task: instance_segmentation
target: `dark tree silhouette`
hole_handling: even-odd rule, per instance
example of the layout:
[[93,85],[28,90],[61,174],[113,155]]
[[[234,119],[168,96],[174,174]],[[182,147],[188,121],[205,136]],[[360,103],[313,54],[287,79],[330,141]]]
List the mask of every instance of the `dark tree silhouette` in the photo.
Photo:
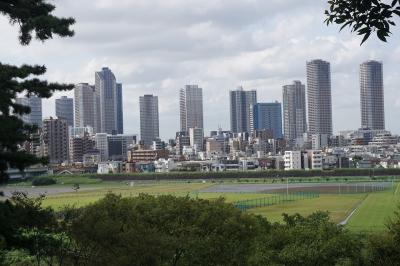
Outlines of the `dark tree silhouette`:
[[324,12],[327,16],[325,21],[328,25],[334,23],[342,26],[340,30],[348,27],[359,35],[363,36],[361,44],[362,44],[370,37],[371,33],[375,33],[380,40],[386,42],[388,37],[391,33],[391,27],[396,25],[393,18],[400,15],[400,0],[394,0],[390,3],[384,0],[329,0],[328,3],[330,5],[329,9]]
[[[72,85],[53,83],[38,79],[37,76],[43,75],[46,71],[46,67],[38,65],[30,66],[31,65],[14,66],[0,63],[0,171],[0,182],[7,181],[7,176],[6,171],[10,166],[22,170],[28,166],[39,163],[46,163],[46,158],[38,158],[20,149],[20,144],[26,141],[30,141],[32,134],[36,129],[33,125],[25,125],[18,115],[26,114],[30,112],[30,108],[15,103],[16,97],[20,94],[24,94],[28,97],[35,95],[43,98],[47,98],[51,97],[54,91],[73,89]],[[33,38],[42,41],[50,39],[55,35],[62,37],[66,37],[73,36],[74,31],[69,28],[76,21],[72,18],[60,18],[51,14],[55,9],[54,5],[48,3],[44,0],[0,0],[0,13],[8,18],[11,24],[19,26],[19,40],[22,45],[28,45]]]

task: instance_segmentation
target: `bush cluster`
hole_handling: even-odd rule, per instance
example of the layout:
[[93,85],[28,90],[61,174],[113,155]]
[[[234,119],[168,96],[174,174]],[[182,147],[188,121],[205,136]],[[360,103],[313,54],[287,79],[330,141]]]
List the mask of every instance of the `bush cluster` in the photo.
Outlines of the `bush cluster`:
[[32,181],[32,185],[35,186],[46,186],[56,184],[56,180],[54,178],[48,177],[35,177]]

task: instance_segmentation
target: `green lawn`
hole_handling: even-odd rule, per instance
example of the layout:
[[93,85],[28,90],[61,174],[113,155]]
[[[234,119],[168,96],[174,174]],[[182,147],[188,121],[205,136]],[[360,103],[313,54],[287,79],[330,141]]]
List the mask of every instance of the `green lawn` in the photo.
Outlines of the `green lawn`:
[[321,194],[319,198],[300,200],[292,202],[260,208],[255,208],[248,211],[252,213],[261,215],[265,217],[270,221],[275,222],[282,222],[282,213],[293,214],[298,213],[306,216],[311,214],[316,211],[329,211],[332,221],[340,223],[339,222],[343,221],[352,210],[365,198],[365,194],[336,195]]
[[347,226],[350,230],[355,231],[360,231],[375,232],[384,230],[386,225],[388,221],[393,215],[400,203],[400,192],[399,183],[397,191],[391,190],[375,193],[369,194],[365,200],[361,204],[349,221]]
[[[321,194],[319,198],[301,200],[260,208],[255,208],[247,211],[248,212],[265,216],[269,221],[276,222],[282,221],[282,213],[294,214],[309,215],[316,211],[329,211],[332,221],[339,223],[345,219],[354,209],[358,207],[346,226],[351,230],[356,231],[378,231],[383,230],[388,219],[394,212],[400,201],[400,183],[397,189],[367,194],[349,194],[347,195]],[[204,199],[216,199],[223,196],[227,202],[233,202],[243,200],[263,198],[272,194],[242,193],[213,193],[197,192],[200,190],[215,185],[211,183],[164,182],[154,183],[143,183],[135,182],[133,187],[128,186],[125,182],[106,182],[96,179],[90,180],[83,178],[81,183],[81,187],[91,187],[93,190],[80,191],[72,193],[65,193],[48,196],[44,201],[44,206],[50,206],[56,209],[59,209],[67,205],[73,205],[78,207],[86,205],[102,198],[109,192],[122,195],[123,197],[130,196],[136,196],[141,193],[146,193],[155,195],[170,194],[178,196],[185,196],[187,195]],[[77,181],[76,177],[71,178],[63,177],[58,180],[58,185],[70,186]]]

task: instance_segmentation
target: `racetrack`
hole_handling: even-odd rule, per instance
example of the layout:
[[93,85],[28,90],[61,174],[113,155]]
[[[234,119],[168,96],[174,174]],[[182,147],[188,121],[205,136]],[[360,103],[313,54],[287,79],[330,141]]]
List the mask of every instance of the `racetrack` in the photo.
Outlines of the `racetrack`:
[[330,194],[362,193],[365,193],[384,190],[393,187],[390,182],[367,182],[363,183],[312,183],[280,184],[223,184],[217,185],[201,190],[201,192],[228,193],[280,193],[288,191],[290,192],[316,192]]

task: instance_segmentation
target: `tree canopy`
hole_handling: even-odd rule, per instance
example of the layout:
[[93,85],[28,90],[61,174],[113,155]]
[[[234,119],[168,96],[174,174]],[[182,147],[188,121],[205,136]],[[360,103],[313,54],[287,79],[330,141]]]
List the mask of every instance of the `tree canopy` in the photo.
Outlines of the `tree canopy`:
[[341,30],[348,27],[359,35],[363,36],[361,44],[362,44],[369,38],[372,33],[376,33],[377,37],[381,40],[385,42],[387,41],[387,37],[391,35],[391,27],[396,25],[394,19],[396,17],[400,16],[400,0],[393,0],[389,1],[379,0],[328,0],[329,8],[324,12],[327,16],[325,22],[329,25],[333,23],[341,25]]
[[[0,183],[5,181],[7,177],[6,172],[8,168],[17,168],[21,170],[31,165],[39,163],[47,163],[46,158],[38,158],[34,155],[29,154],[25,151],[20,149],[20,145],[25,141],[31,141],[33,134],[37,129],[35,126],[24,124],[20,117],[21,115],[30,113],[30,108],[16,103],[15,100],[19,95],[24,95],[30,97],[34,95],[39,97],[46,98],[51,97],[54,91],[73,89],[72,85],[52,83],[37,78],[46,72],[46,67],[39,65],[32,66],[28,65],[16,66],[0,63],[0,124],[2,128],[0,132]],[[0,13],[8,18],[11,24],[19,25],[19,42],[23,45],[27,45],[31,42],[32,38],[42,41],[50,39],[55,35],[62,37],[73,36],[74,31],[69,28],[76,21],[72,18],[60,18],[52,14],[56,7],[44,0],[0,0]]]

